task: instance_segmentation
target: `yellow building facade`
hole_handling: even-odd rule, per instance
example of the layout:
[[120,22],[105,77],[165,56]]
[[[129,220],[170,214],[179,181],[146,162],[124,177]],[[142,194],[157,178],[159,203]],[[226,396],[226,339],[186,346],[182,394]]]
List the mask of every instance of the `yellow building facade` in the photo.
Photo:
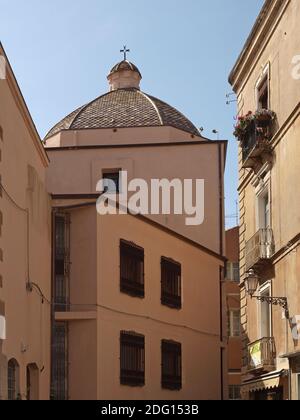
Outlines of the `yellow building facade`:
[[241,290],[242,296],[241,317],[243,332],[243,398],[252,400],[269,399],[300,399],[300,367],[299,326],[300,300],[299,278],[300,258],[299,244],[300,234],[300,190],[298,184],[300,169],[300,117],[300,75],[299,71],[300,37],[299,33],[300,5],[298,0],[266,0],[262,10],[248,39],[230,75],[230,82],[237,97],[239,118],[235,135],[239,138],[239,171],[240,237]]

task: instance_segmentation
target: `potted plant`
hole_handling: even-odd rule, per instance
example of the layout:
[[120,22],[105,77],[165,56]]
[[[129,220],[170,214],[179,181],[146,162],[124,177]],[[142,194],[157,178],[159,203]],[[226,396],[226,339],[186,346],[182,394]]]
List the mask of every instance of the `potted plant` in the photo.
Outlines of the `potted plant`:
[[256,122],[257,121],[271,121],[275,119],[276,115],[273,111],[266,109],[260,109],[254,114]]
[[264,140],[270,138],[269,129],[269,125],[266,123],[272,121],[276,118],[276,114],[270,110],[262,109],[253,113],[250,111],[245,115],[239,116],[237,124],[235,126],[234,135],[239,141],[243,141],[249,132],[254,123],[255,125],[259,140]]

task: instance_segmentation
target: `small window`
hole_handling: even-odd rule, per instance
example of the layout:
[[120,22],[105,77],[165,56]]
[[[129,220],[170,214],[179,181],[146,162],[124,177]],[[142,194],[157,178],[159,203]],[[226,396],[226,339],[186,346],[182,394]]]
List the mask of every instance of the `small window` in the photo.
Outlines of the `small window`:
[[144,289],[144,250],[141,248],[131,243],[122,240],[120,244],[120,289],[122,293],[125,293],[134,297],[138,297],[142,298],[145,296]]
[[240,268],[239,263],[237,263],[227,262],[226,273],[226,278],[228,281],[232,281],[238,283],[240,282],[240,272],[239,274]]
[[161,260],[161,303],[166,306],[177,309],[181,309],[182,305],[181,292],[181,265],[174,261],[163,257]]
[[259,110],[264,109],[269,109],[269,84],[268,75],[266,75],[263,79],[259,85],[257,89],[258,97],[258,108]]
[[162,388],[172,390],[180,390],[182,387],[182,347],[180,343],[169,341],[164,340],[162,343]]
[[103,172],[104,187],[106,193],[117,194],[120,192],[120,170],[113,172]]
[[241,387],[237,385],[230,385],[229,388],[229,400],[233,401],[234,400],[241,400]]
[[3,141],[3,129],[0,125],[0,140]]
[[145,337],[141,335],[133,333],[127,332],[121,332],[120,341],[120,381],[121,385],[133,386],[145,386]]
[[240,337],[241,333],[241,316],[240,311],[239,309],[229,310],[229,336],[232,337]]

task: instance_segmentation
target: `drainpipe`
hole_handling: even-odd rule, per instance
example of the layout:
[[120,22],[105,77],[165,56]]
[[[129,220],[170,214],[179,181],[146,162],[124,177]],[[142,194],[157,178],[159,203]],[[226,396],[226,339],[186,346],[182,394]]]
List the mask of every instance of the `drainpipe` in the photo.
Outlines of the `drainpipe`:
[[[288,398],[290,402],[292,399],[292,376],[290,367],[289,365],[288,378]],[[290,364],[290,361],[289,362]]]

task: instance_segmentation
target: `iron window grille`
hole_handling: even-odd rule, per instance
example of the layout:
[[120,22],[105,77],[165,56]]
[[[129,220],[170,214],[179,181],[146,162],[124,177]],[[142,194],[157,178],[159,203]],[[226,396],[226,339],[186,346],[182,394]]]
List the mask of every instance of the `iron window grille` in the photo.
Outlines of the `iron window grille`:
[[51,400],[68,400],[68,327],[67,323],[59,322],[54,323],[53,329],[52,342],[52,356],[51,389]]
[[175,342],[162,340],[162,388],[170,390],[178,390],[182,389],[182,348],[181,344]]
[[16,361],[11,359],[8,363],[8,400],[17,400],[18,396],[17,385],[17,375],[18,365]]
[[127,332],[121,332],[120,341],[120,381],[121,385],[136,387],[140,386],[141,387],[145,385],[145,337],[141,335],[133,333]]
[[182,309],[181,279],[181,265],[175,261],[162,257],[161,262],[161,303],[166,306],[176,309]]
[[233,401],[236,400],[241,400],[241,387],[238,385],[230,385],[229,388],[229,400]]
[[145,298],[144,283],[144,250],[141,248],[131,243],[121,240],[120,247],[120,291],[134,297]]
[[54,293],[55,311],[60,312],[68,311],[69,301],[69,281],[70,259],[70,216],[67,214],[60,214],[55,216],[55,260],[54,269],[55,273]]

